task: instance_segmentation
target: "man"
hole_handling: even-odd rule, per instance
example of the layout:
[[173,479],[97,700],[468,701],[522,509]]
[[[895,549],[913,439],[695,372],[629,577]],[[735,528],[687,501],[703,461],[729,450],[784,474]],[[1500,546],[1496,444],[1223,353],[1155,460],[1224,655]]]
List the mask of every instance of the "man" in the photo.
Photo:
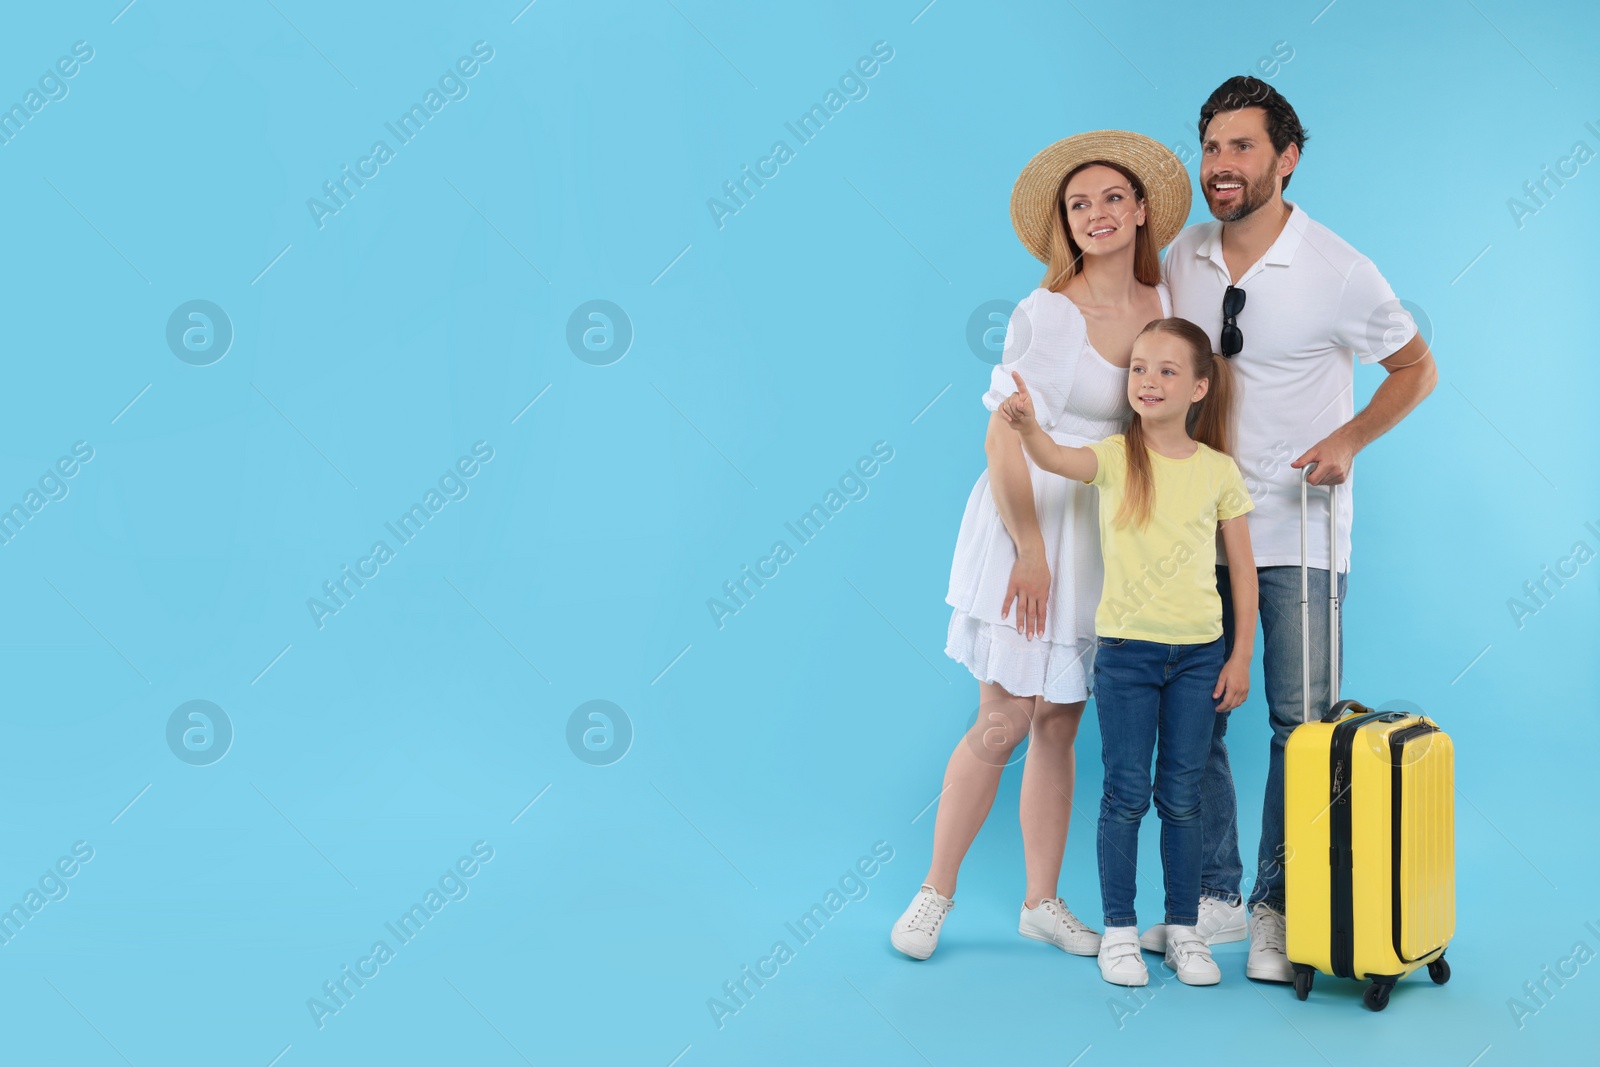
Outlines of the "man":
[[[1241,75],[1220,85],[1200,109],[1201,190],[1216,220],[1186,229],[1167,251],[1162,271],[1174,297],[1174,313],[1207,329],[1219,352],[1231,358],[1240,384],[1236,457],[1257,506],[1247,519],[1258,572],[1266,693],[1272,736],[1255,883],[1246,907],[1241,905],[1235,793],[1224,740],[1229,714],[1218,714],[1202,791],[1204,855],[1199,930],[1214,945],[1250,936],[1247,977],[1289,983],[1294,975],[1284,951],[1283,819],[1283,758],[1285,739],[1302,717],[1298,470],[1314,462],[1311,485],[1339,484],[1339,543],[1329,551],[1326,493],[1311,493],[1310,603],[1325,604],[1334,574],[1342,604],[1349,565],[1355,454],[1402,420],[1433,388],[1438,375],[1427,344],[1372,262],[1283,197],[1303,150],[1306,135],[1292,106],[1266,82]],[[1327,612],[1311,612],[1312,709],[1330,707]],[[1388,374],[1360,414],[1353,411],[1353,360],[1381,364]],[[1227,649],[1231,653],[1235,635],[1227,567],[1218,567]],[[1146,948],[1163,949],[1166,932],[1156,926],[1141,939]]]

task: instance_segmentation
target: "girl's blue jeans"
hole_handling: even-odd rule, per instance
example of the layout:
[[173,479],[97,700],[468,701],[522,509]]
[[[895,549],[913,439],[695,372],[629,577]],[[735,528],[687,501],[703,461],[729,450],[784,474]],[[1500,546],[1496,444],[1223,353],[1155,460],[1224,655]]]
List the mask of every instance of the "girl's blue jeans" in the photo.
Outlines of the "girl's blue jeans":
[[[1216,720],[1213,692],[1225,660],[1223,638],[1205,644],[1171,645],[1139,640],[1098,637],[1094,673],[1094,691],[1101,732],[1104,778],[1097,843],[1105,926],[1137,926],[1135,902],[1139,826],[1153,795],[1161,823],[1161,848],[1165,885],[1165,923],[1192,926],[1197,922],[1202,857],[1201,786]],[[1152,753],[1156,770],[1152,788]]]

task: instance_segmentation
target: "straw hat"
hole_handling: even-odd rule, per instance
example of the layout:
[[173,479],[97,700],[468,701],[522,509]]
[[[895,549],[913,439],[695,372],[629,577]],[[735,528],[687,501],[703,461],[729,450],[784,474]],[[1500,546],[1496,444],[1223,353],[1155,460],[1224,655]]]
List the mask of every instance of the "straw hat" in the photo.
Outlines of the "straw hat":
[[1183,227],[1191,206],[1190,178],[1183,164],[1172,151],[1149,137],[1127,131],[1103,130],[1072,135],[1043,149],[1025,166],[1014,186],[1010,209],[1013,225],[1024,246],[1039,260],[1048,263],[1052,213],[1059,208],[1057,197],[1064,175],[1084,164],[1097,161],[1119,164],[1138,178],[1146,193],[1146,222],[1158,250],[1170,243]]

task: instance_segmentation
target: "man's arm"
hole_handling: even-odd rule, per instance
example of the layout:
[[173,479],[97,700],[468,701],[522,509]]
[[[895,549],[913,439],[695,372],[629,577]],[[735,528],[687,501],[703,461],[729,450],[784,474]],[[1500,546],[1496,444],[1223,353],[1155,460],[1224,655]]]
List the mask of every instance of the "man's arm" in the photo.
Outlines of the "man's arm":
[[1219,523],[1229,573],[1234,617],[1234,641],[1231,655],[1225,664],[1212,693],[1217,713],[1230,711],[1245,702],[1249,692],[1249,672],[1257,620],[1259,596],[1258,578],[1246,518],[1242,514]]
[[1388,373],[1365,408],[1347,422],[1292,462],[1291,467],[1297,469],[1314,462],[1317,466],[1308,477],[1309,484],[1344,483],[1357,453],[1396,425],[1432,391],[1439,377],[1431,351],[1419,333],[1393,354],[1379,362]]

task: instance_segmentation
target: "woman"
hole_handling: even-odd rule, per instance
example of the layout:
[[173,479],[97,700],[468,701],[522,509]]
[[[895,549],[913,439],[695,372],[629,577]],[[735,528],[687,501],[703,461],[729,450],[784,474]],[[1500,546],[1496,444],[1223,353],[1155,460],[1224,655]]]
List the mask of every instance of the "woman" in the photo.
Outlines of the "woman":
[[1010,205],[1013,224],[1025,247],[1048,267],[1040,286],[1016,306],[984,405],[991,413],[985,444],[989,465],[971,492],[960,527],[946,602],[953,606],[946,653],[968,668],[980,684],[979,714],[949,758],[935,826],[933,856],[925,883],[891,931],[893,947],[919,960],[931,956],[953,899],[959,866],[991,807],[1001,775],[1015,747],[1032,732],[1018,803],[1028,879],[1018,932],[1078,955],[1097,955],[1101,935],[1078,920],[1056,893],[1072,808],[1075,738],[1089,691],[1094,646],[1094,613],[1103,585],[1094,489],[1037,469],[996,411],[1014,390],[1013,370],[1029,383],[1038,422],[1060,445],[1084,445],[1121,431],[1130,413],[1125,388],[1133,339],[1150,320],[1171,316],[1171,300],[1160,280],[1158,252],[1178,234],[1189,212],[1189,176],[1174,154],[1148,137],[1120,131],[1096,131],[1061,140],[1036,155],[1017,180]]

